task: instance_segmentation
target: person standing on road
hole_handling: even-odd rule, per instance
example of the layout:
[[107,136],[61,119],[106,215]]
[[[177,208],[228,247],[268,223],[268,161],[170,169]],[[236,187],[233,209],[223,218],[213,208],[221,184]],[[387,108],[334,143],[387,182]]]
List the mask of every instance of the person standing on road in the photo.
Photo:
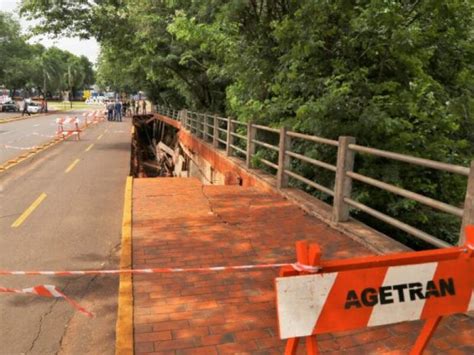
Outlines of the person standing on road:
[[107,105],[107,113],[108,113],[107,117],[108,121],[112,121],[113,120],[113,116],[114,106],[113,102],[109,102]]
[[26,97],[23,102],[23,108],[22,115],[20,116],[24,116],[25,112],[26,114],[27,112],[28,116],[31,116],[31,114],[28,110],[28,103]]
[[128,116],[127,115],[127,102],[126,99],[123,103],[122,101],[122,117]]
[[142,110],[143,112],[141,113],[146,114],[146,101],[144,100],[142,100]]
[[135,109],[136,106],[134,98],[132,97],[130,104],[130,107],[131,115],[136,114]]
[[118,99],[115,104],[115,121],[122,121],[122,104]]
[[42,113],[46,113],[47,112],[46,109],[46,105],[45,100],[43,97],[41,100],[41,111]]

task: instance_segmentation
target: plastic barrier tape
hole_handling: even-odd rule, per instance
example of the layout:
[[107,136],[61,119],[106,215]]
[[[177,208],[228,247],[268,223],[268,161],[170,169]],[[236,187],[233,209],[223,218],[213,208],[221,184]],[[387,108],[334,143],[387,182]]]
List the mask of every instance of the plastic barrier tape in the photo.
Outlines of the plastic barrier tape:
[[72,306],[77,310],[82,313],[89,317],[93,317],[92,313],[88,311],[73,300],[67,296],[53,285],[41,285],[28,288],[20,289],[8,288],[0,287],[0,292],[5,293],[28,294],[32,294],[44,297],[55,298],[63,298]]

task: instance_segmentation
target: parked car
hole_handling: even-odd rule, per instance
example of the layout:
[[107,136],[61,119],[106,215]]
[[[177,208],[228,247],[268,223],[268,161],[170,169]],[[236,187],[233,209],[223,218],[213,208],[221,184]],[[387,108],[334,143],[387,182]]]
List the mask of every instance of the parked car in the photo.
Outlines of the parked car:
[[31,102],[29,103],[28,104],[28,112],[33,113],[38,113],[42,112],[42,108],[40,104],[32,102]]
[[2,104],[1,105],[1,111],[4,112],[17,112],[20,110],[18,105],[13,101],[7,101]]

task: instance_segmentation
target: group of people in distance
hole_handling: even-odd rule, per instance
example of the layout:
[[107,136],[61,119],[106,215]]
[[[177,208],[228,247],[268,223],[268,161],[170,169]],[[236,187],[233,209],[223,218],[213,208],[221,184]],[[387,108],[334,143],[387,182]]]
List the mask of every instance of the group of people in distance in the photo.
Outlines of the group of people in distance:
[[145,100],[139,100],[135,101],[133,98],[129,101],[127,100],[123,102],[120,100],[113,101],[109,101],[106,105],[107,111],[107,117],[108,121],[122,121],[122,117],[129,115],[133,115],[141,113],[146,114],[147,105]]

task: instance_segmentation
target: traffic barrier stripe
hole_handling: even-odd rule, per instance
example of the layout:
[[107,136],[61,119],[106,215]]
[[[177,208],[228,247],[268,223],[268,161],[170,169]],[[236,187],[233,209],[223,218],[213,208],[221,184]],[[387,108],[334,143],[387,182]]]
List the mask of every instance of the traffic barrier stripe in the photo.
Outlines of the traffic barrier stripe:
[[66,300],[70,305],[80,312],[84,314],[89,317],[93,317],[93,314],[81,306],[72,299],[67,296],[62,292],[54,285],[41,285],[28,288],[20,289],[8,288],[0,287],[0,292],[3,293],[29,294],[32,294],[44,297],[53,298],[62,298]]
[[321,266],[321,271],[310,275],[305,270],[299,271],[285,267],[280,270],[280,277],[275,279],[276,299],[280,338],[288,339],[285,350],[285,355],[296,354],[299,337],[305,337],[307,354],[313,355],[318,353],[316,335],[333,332],[348,331],[369,327],[422,319],[426,321],[410,353],[418,355],[422,353],[439,323],[442,317],[457,313],[463,313],[474,310],[474,226],[468,225],[466,229],[466,240],[464,246],[417,252],[410,252],[381,256],[356,258],[343,260],[321,261],[321,253],[319,245],[301,241],[296,244],[297,258],[298,262],[315,266]]
[[[85,118],[86,126],[90,123],[92,124],[96,124],[100,122],[105,120],[105,114],[99,110],[95,110],[95,111],[84,114],[83,117]],[[89,123],[89,119],[91,120]]]
[[[57,133],[56,131],[57,136],[61,136],[64,139],[72,135],[75,135],[77,140],[80,140],[80,132],[82,131],[79,126],[80,122],[80,120],[76,117],[66,117],[64,118],[60,118],[56,119],[57,127]],[[64,125],[69,125],[73,128],[65,129]]]
[[409,265],[375,268],[307,276],[277,278],[276,282],[278,299],[277,305],[280,323],[280,334],[282,339],[332,332],[343,331],[421,319],[427,319],[438,315],[467,312],[474,309],[474,304],[472,288],[474,283],[471,274],[474,269],[474,260],[452,260],[448,261]]

